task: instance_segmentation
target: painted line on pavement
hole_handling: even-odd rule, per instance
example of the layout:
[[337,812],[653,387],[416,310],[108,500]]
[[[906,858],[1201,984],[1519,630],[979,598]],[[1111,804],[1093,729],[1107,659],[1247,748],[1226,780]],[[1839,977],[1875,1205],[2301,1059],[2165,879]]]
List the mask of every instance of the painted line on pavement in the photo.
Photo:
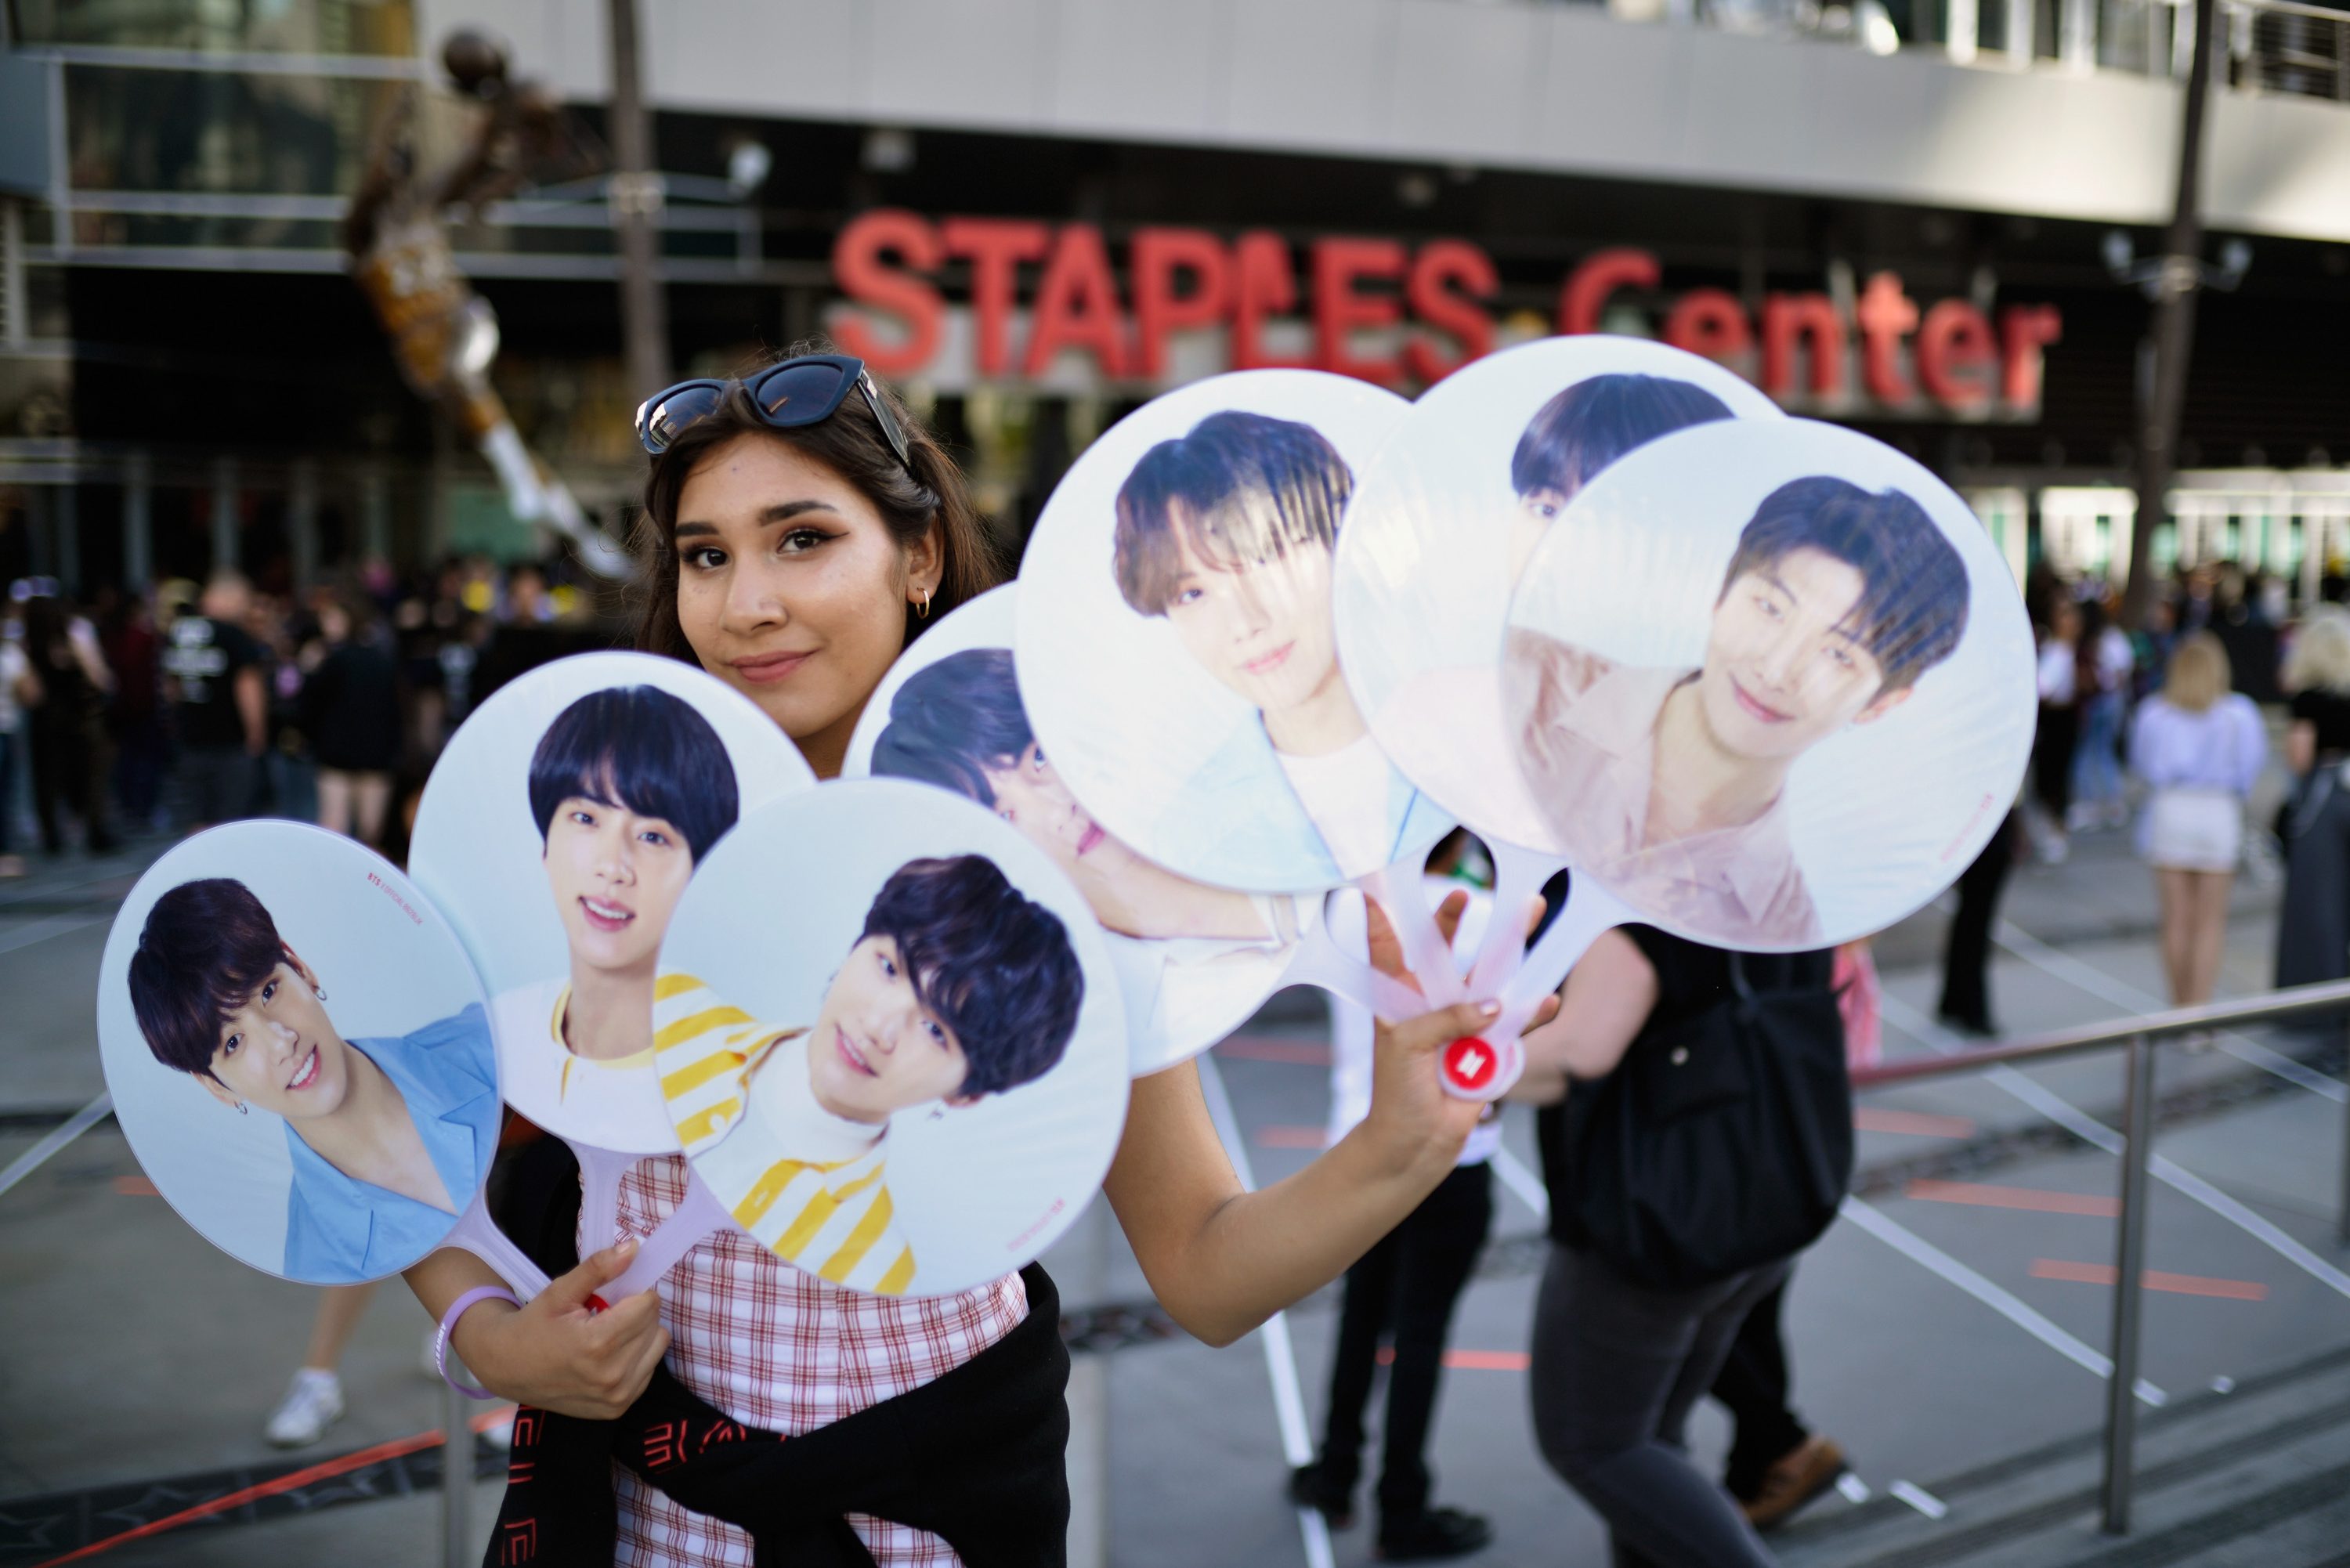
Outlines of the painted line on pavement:
[[0,1172],[0,1195],[4,1195],[87,1130],[109,1115],[113,1108],[109,1093],[102,1093]]
[[1550,1216],[1546,1189],[1540,1179],[1503,1145],[1497,1145],[1490,1163],[1506,1189],[1531,1211],[1536,1219],[1546,1225]]
[[110,911],[105,914],[80,916],[55,916],[0,935],[0,954],[15,951],[96,925],[109,923],[114,916]]
[[[1292,1468],[1311,1464],[1315,1454],[1294,1347],[1284,1313],[1275,1312],[1260,1330],[1284,1456]],[[1197,1057],[1198,1075],[1211,1120],[1244,1188],[1253,1190],[1255,1185],[1245,1141],[1211,1051]],[[1326,1520],[1316,1509],[1300,1507],[1297,1513],[1308,1568],[1335,1568],[1335,1556]]]
[[1949,1512],[1948,1504],[1907,1480],[1897,1480],[1887,1487],[1887,1493],[1930,1520],[1939,1521]]
[[[2267,1300],[2267,1286],[2255,1282],[2238,1281],[2147,1270],[2141,1273],[2141,1284],[2147,1290],[2210,1298],[2260,1302]],[[2067,1260],[2035,1259],[2028,1270],[2033,1278],[2112,1287],[2120,1275],[2116,1265]]]
[[[2164,1011],[2169,1004],[2040,940],[2012,922],[2002,920],[1997,926],[1993,940],[2011,954],[2073,987],[2134,1013]],[[2337,1103],[2350,1103],[2350,1087],[2234,1031],[2223,1030],[2214,1033],[2214,1043],[2224,1051],[2243,1062]]]
[[[1847,1197],[1839,1209],[1842,1217],[1996,1312],[2062,1355],[2103,1379],[2110,1379],[2114,1370],[2110,1358],[2066,1331],[2010,1293],[1857,1198]],[[2141,1401],[2153,1406],[2164,1404],[2166,1397],[2159,1388],[2141,1377],[2135,1389]]]
[[[2301,1270],[2345,1298],[2350,1298],[2350,1277],[2262,1216],[2199,1177],[2158,1153],[2149,1159],[2149,1175],[2240,1228]],[[2125,1147],[2121,1136],[2027,1075],[2003,1065],[1986,1069],[1983,1078],[2088,1143],[2118,1157]],[[1965,1043],[1889,992],[1881,999],[1885,1019],[1939,1054],[1952,1054],[1966,1048]]]
[[1910,1180],[1902,1196],[1913,1200],[1940,1202],[2038,1212],[2118,1219],[2121,1205],[2116,1198],[2031,1189],[1922,1179]]
[[1856,1130],[1957,1139],[1971,1137],[1977,1130],[1977,1123],[1968,1118],[1878,1107],[1856,1106],[1853,1123]]

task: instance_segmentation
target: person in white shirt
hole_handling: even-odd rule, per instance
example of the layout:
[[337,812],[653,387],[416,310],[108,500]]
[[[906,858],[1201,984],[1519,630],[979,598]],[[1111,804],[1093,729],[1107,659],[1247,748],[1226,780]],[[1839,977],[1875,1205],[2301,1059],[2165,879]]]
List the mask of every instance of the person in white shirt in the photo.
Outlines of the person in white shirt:
[[[1350,1523],[1365,1434],[1364,1417],[1382,1334],[1391,1338],[1381,1477],[1378,1484],[1379,1554],[1388,1558],[1434,1559],[1479,1551],[1492,1536],[1487,1519],[1455,1508],[1430,1506],[1432,1480],[1425,1457],[1451,1315],[1491,1227],[1492,1203],[1490,1161],[1502,1138],[1497,1113],[1472,1130],[1450,1177],[1346,1273],[1338,1336],[1333,1355],[1326,1439],[1316,1460],[1292,1472],[1292,1501],[1319,1510],[1338,1528]],[[1334,1146],[1367,1116],[1372,1101],[1373,1026],[1367,1011],[1334,996],[1331,1000],[1333,1067],[1328,1142]],[[1367,951],[1366,915],[1360,897],[1349,891],[1333,901],[1332,934],[1342,949],[1359,956]],[[1491,915],[1491,898],[1472,886],[1453,940],[1461,960],[1476,951]],[[1455,864],[1470,840],[1458,831],[1440,846],[1430,867]],[[1427,878],[1431,907],[1463,882],[1432,872]]]

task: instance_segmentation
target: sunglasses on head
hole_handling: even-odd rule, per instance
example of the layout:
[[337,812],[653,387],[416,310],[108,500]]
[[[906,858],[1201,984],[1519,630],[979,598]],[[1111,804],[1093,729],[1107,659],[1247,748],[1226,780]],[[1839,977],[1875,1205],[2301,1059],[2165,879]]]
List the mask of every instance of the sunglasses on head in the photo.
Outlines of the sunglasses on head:
[[[860,358],[842,355],[816,354],[789,358],[743,379],[741,383],[762,423],[778,430],[818,424],[835,413],[853,391],[861,392],[884,437],[900,464],[911,470],[907,438]],[[699,378],[679,383],[650,398],[638,410],[635,428],[647,452],[659,456],[691,424],[717,410],[733,381]]]

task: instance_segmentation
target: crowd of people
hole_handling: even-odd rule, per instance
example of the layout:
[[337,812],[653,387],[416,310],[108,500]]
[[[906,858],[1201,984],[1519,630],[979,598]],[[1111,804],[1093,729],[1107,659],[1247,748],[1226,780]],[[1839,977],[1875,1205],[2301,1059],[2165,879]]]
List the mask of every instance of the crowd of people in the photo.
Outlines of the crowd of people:
[[520,672],[569,650],[610,645],[614,634],[594,622],[595,601],[559,568],[469,558],[402,581],[378,566],[288,595],[261,590],[234,570],[129,594],[109,585],[82,605],[47,577],[16,581],[0,607],[0,878],[25,875],[27,852],[106,854],[121,839],[266,815],[311,820],[400,856],[408,815],[442,742],[471,709]]

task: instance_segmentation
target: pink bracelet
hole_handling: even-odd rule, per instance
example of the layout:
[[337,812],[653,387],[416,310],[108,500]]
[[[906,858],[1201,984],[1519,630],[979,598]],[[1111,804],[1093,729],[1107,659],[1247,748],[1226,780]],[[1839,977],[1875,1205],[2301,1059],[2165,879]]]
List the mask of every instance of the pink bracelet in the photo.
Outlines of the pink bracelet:
[[444,1382],[455,1391],[475,1400],[486,1400],[498,1397],[488,1390],[457,1382],[448,1372],[446,1363],[447,1352],[452,1334],[459,1319],[472,1306],[486,1299],[500,1299],[518,1307],[522,1304],[513,1293],[500,1286],[481,1286],[467,1291],[455,1300],[441,1319],[434,1347],[435,1366]]

